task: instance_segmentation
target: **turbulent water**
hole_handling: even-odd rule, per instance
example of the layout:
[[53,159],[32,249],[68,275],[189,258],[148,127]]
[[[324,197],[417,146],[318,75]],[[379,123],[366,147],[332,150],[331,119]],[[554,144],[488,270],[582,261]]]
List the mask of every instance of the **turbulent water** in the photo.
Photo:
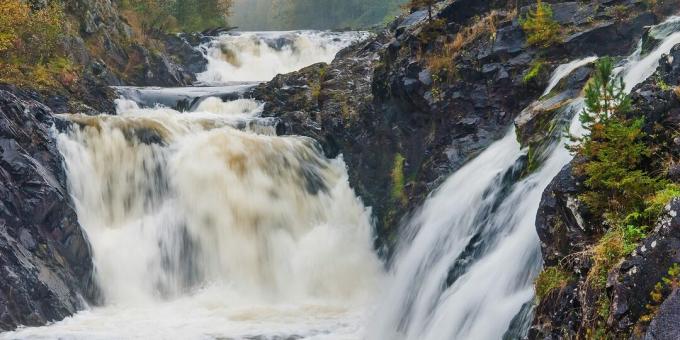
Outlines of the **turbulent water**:
[[[208,70],[199,76],[202,83],[214,87],[186,89],[119,88],[118,114],[97,116],[68,115],[73,127],[57,135],[79,219],[91,243],[102,304],[47,327],[22,329],[1,335],[2,339],[304,339],[428,340],[517,338],[526,333],[531,314],[532,282],[542,263],[534,222],[543,189],[571,158],[559,136],[548,143],[540,169],[526,174],[526,152],[520,148],[513,130],[452,176],[432,194],[407,227],[388,274],[372,249],[371,214],[350,188],[343,159],[325,159],[315,142],[303,137],[276,137],[272,120],[260,116],[261,104],[251,100],[224,101],[212,95],[239,92],[251,85],[232,84],[264,80],[318,61],[328,61],[344,46],[367,35],[360,33],[281,32],[227,34],[201,47],[210,60]],[[629,88],[650,76],[660,56],[680,41],[673,19],[651,30],[661,42],[647,54],[642,47],[619,66]],[[595,56],[557,67],[546,93],[571,71],[595,60]],[[583,103],[576,97],[561,113],[574,134],[582,133],[574,117]],[[184,112],[167,108],[185,100],[191,101]]]
[[[347,339],[359,338],[382,275],[382,265],[373,251],[370,214],[350,188],[343,159],[326,160],[315,142],[304,137],[276,137],[272,120],[259,117],[261,105],[251,100],[226,101],[213,97],[202,100],[194,109],[183,113],[165,107],[141,108],[135,100],[119,99],[117,116],[64,115],[74,126],[57,137],[79,219],[92,245],[97,282],[104,304],[48,327],[23,329],[4,338],[149,339],[286,339],[290,338]],[[254,41],[249,48],[278,55],[281,66],[302,53],[290,68],[317,61],[328,61],[341,45],[350,43],[340,34],[304,33],[274,52]],[[120,91],[130,99],[175,98],[182,89],[126,89]],[[263,70],[256,64],[241,67],[242,76],[256,75],[262,80],[289,68]],[[309,36],[329,39],[328,46],[304,46]],[[185,95],[200,96],[206,94],[197,89]],[[220,38],[218,44],[225,44],[232,36]],[[241,35],[249,40],[257,35]],[[289,39],[288,32],[279,39]]]
[[331,62],[335,55],[342,49],[353,43],[367,38],[369,34],[364,32],[331,32],[309,31],[293,31],[289,32],[241,32],[225,34],[201,47],[208,61],[207,70],[197,76],[199,83],[213,85],[227,82],[252,81],[266,81],[281,73],[289,73],[318,62]]

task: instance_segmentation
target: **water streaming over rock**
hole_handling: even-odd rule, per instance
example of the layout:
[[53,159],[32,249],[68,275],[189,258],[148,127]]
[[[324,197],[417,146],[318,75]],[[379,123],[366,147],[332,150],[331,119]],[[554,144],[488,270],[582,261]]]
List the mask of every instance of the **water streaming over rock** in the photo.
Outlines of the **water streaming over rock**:
[[[526,158],[517,141],[513,130],[452,176],[432,194],[424,206],[410,222],[402,239],[402,247],[397,255],[389,281],[390,288],[385,295],[368,332],[368,339],[442,340],[457,339],[516,339],[525,335],[530,321],[533,281],[541,266],[539,242],[535,229],[535,218],[543,191],[555,176],[571,159],[569,152],[562,146],[567,140],[556,139],[545,149],[546,159],[538,170],[528,175],[524,173]],[[646,56],[638,49],[620,68],[629,90],[652,74],[658,65],[659,58],[680,42],[680,34],[666,29],[658,45]],[[550,92],[560,79],[576,68],[594,60],[587,57],[558,67],[546,92]],[[570,103],[562,112],[563,117],[575,117],[582,107],[582,99]],[[571,119],[570,133],[578,135],[583,132],[577,119]],[[677,20],[672,17],[667,23]]]

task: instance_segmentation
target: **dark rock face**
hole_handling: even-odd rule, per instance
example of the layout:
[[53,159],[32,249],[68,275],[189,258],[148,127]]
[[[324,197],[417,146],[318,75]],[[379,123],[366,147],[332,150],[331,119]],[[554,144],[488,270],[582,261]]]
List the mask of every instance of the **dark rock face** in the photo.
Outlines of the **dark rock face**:
[[[329,65],[314,65],[301,71],[276,77],[272,82],[260,86],[247,95],[265,102],[264,114],[280,118],[278,133],[306,135],[316,139],[331,158],[341,153],[349,168],[350,182],[367,205],[372,207],[376,221],[379,245],[392,246],[397,237],[399,222],[423,202],[426,196],[450,174],[508,131],[515,118],[544,91],[552,71],[559,64],[592,55],[587,50],[577,51],[577,46],[597,49],[598,54],[629,54],[644,31],[642,26],[655,20],[655,16],[643,15],[636,2],[628,4],[631,15],[627,18],[611,21],[617,32],[617,44],[609,47],[596,43],[593,21],[610,21],[604,14],[608,7],[576,2],[554,4],[560,21],[573,34],[581,34],[579,39],[565,35],[565,42],[543,50],[527,47],[525,35],[517,18],[509,9],[517,4],[513,1],[483,1],[447,0],[434,15],[444,23],[442,28],[428,23],[426,11],[417,11],[395,22],[385,31],[366,42],[347,48]],[[436,54],[441,43],[453,40],[458,32],[490,15],[494,16],[493,33],[481,34],[464,45],[450,61],[456,70],[455,79],[446,82],[444,74],[433,74],[422,55]],[[555,117],[557,108],[568,104],[567,97],[580,89],[589,76],[591,68],[585,67],[576,72],[556,90],[555,103],[534,111],[524,128],[527,144],[534,141],[531,137]],[[544,65],[535,77],[525,81],[525,77],[538,60]],[[405,180],[403,187],[395,187],[393,172],[402,170]]]
[[90,288],[90,280],[92,273],[92,261],[88,243],[80,227],[65,186],[65,174],[62,169],[61,158],[50,130],[53,124],[52,113],[47,107],[29,98],[25,92],[19,97],[5,90],[0,90],[0,279],[0,329],[9,330],[21,325],[37,326],[52,321],[60,320],[83,307],[83,300]]
[[[654,286],[660,282],[674,263],[680,263],[680,199],[676,199],[667,206],[667,216],[657,225],[652,233],[643,241],[632,255],[628,257],[612,275],[611,280],[613,284],[612,289],[613,293],[611,313],[609,322],[620,330],[625,330],[635,325],[635,322],[648,312],[646,305],[650,303],[650,292],[654,291]],[[676,314],[676,323],[680,318],[680,314]],[[674,337],[680,337],[680,331]]]
[[570,54],[574,56],[603,55],[624,55],[629,52],[637,43],[637,39],[630,39],[634,37],[640,38],[644,32],[645,26],[653,25],[656,21],[654,14],[647,12],[643,12],[636,16],[622,21],[609,21],[600,23],[584,31],[573,34],[565,39],[565,47]]
[[644,339],[647,340],[672,340],[680,338],[680,323],[677,321],[680,320],[680,289],[675,289],[661,306],[655,318],[650,325]]
[[[427,194],[474,155],[507,132],[514,116],[539,94],[540,86],[520,86],[523,73],[533,57],[511,59],[506,50],[493,51],[494,46],[488,39],[479,39],[460,63],[461,80],[448,84],[437,84],[438,94],[430,71],[416,58],[417,36],[423,22],[416,20],[416,26],[393,25],[402,28],[396,31],[385,31],[367,42],[351,47],[340,53],[331,65],[315,65],[298,72],[276,77],[272,82],[258,87],[249,95],[266,103],[265,114],[281,118],[281,133],[306,135],[317,139],[330,158],[342,153],[348,166],[352,185],[367,205],[372,207],[378,229],[379,245],[394,245],[400,219],[422,203]],[[395,188],[393,174],[396,168],[401,168],[407,181],[402,188]],[[476,61],[481,56],[490,62],[482,68]],[[403,197],[395,197],[395,193],[403,193]],[[519,43],[505,40],[511,45]],[[401,156],[405,162],[399,165]]]
[[582,190],[582,184],[580,179],[574,176],[572,169],[573,164],[568,164],[553,180],[544,192],[537,216],[536,227],[540,239],[544,262],[546,266],[553,266],[558,264],[559,260],[572,253],[585,249],[593,240],[596,230],[589,222],[591,217],[586,207],[580,203],[577,196]]

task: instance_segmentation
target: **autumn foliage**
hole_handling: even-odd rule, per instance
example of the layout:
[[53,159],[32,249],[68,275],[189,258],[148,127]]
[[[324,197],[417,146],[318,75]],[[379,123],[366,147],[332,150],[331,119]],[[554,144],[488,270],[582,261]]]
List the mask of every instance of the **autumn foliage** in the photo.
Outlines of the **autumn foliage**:
[[23,83],[35,81],[40,85],[48,86],[54,82],[53,76],[63,71],[61,67],[67,64],[57,58],[58,44],[64,33],[64,12],[62,7],[58,2],[53,2],[42,8],[32,9],[26,2],[19,0],[0,0],[0,80],[9,81],[15,83]]

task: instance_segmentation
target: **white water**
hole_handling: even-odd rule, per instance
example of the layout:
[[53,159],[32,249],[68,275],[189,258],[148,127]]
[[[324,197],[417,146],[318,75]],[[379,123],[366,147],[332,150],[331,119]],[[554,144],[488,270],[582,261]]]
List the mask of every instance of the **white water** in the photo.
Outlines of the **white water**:
[[[568,140],[555,141],[546,151],[549,155],[538,171],[524,178],[518,176],[518,161],[523,154],[512,130],[503,139],[495,143],[474,160],[450,177],[430,198],[408,226],[389,279],[391,289],[386,292],[368,331],[367,339],[447,340],[452,339],[501,339],[505,335],[513,338],[522,336],[526,330],[526,304],[534,297],[533,280],[541,266],[539,242],[535,229],[535,219],[543,190],[572,157],[562,145]],[[628,91],[654,73],[662,54],[668,53],[675,44],[680,43],[680,33],[668,34],[658,47],[646,56],[640,57],[639,51],[633,54],[622,68]],[[545,93],[549,93],[559,80],[577,67],[592,62],[592,57],[558,67]],[[583,133],[576,115],[582,108],[582,99],[571,103],[566,109],[565,115],[574,115],[570,127],[571,134],[579,135]]]
[[559,81],[576,69],[586,65],[592,63],[598,59],[596,56],[586,58],[573,61],[569,63],[558,66],[553,73],[550,79],[549,84],[545,90],[543,96],[547,95],[558,85]]
[[[4,334],[0,338],[53,339],[242,339],[257,336],[267,339],[297,337],[320,339],[360,338],[367,309],[371,306],[382,276],[382,265],[373,250],[369,208],[365,208],[350,188],[343,159],[327,160],[313,141],[302,137],[276,137],[271,119],[259,117],[261,105],[249,99],[224,102],[218,98],[206,98],[191,112],[182,113],[163,107],[142,110],[133,100],[118,100],[118,116],[63,116],[76,124],[74,128],[58,136],[59,148],[64,156],[69,184],[80,222],[86,232],[93,249],[96,278],[104,303],[53,325]],[[177,89],[169,89],[156,95],[177,95]]]
[[207,70],[197,76],[199,83],[210,85],[246,81],[267,81],[280,74],[296,71],[306,66],[320,62],[330,63],[339,51],[353,43],[366,39],[370,34],[363,32],[330,32],[308,31],[292,31],[290,32],[246,32],[226,33],[202,47],[208,60]]

